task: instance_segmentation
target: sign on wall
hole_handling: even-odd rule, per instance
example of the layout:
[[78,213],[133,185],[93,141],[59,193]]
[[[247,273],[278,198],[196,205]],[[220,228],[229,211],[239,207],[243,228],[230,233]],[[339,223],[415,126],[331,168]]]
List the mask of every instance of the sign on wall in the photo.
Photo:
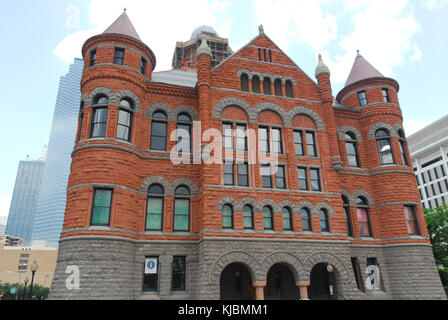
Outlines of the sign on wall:
[[146,258],[145,261],[145,274],[156,274],[157,272],[157,258]]

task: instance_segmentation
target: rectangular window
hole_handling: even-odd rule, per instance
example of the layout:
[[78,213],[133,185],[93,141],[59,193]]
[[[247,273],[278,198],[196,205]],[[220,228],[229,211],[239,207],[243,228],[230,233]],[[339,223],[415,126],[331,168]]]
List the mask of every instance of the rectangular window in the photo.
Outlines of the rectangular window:
[[386,88],[382,88],[383,101],[387,103],[390,103],[390,99],[388,89]]
[[366,92],[365,91],[361,91],[359,92],[358,93],[358,97],[360,106],[368,105],[367,104]]
[[167,123],[165,122],[160,122],[152,121],[151,128],[151,137],[150,146],[151,150],[159,150],[163,151],[166,150],[166,143],[167,127]]
[[234,164],[231,162],[224,162],[223,166],[224,178],[224,185],[234,185]]
[[112,195],[112,190],[108,189],[95,189],[94,194],[94,198],[92,211],[91,218],[91,225],[99,225],[108,226],[110,221],[110,214]]
[[190,221],[190,203],[189,199],[182,199],[176,198],[174,202],[174,231],[189,231]]
[[308,190],[308,181],[306,172],[306,168],[298,168],[298,172],[299,188],[301,190]]
[[18,270],[27,270],[27,265],[19,265],[18,268]]
[[145,58],[141,57],[141,66],[140,64],[141,71],[140,69],[141,74],[143,74],[144,76],[146,69],[146,65],[147,63]]
[[95,65],[96,57],[96,50],[97,49],[93,50],[90,53],[90,67],[94,66]]
[[191,125],[187,124],[177,124],[176,135],[177,142],[176,145],[176,150],[177,152],[186,153],[190,153],[191,151]]
[[184,256],[175,256],[173,257],[172,268],[172,290],[175,291],[185,291],[186,289],[186,257]]
[[281,134],[281,130],[277,128],[272,128],[272,137],[273,153],[276,154],[282,154],[283,152]]
[[400,140],[399,144],[403,162],[406,166],[410,166],[409,165],[408,159],[406,153],[406,149],[404,141],[402,141]]
[[359,290],[364,290],[363,288],[363,284],[362,279],[361,272],[358,260],[356,257],[352,257],[351,260],[352,267],[354,274],[356,283]]
[[22,254],[21,253],[20,258],[29,258],[29,254]]
[[258,51],[259,61],[262,61],[261,52],[261,48],[258,48]]
[[415,212],[415,208],[411,206],[404,206],[404,210],[406,221],[408,232],[411,235],[419,235],[419,231],[418,224]]
[[242,163],[244,164],[237,164],[238,184],[240,186],[244,186],[248,187],[249,186],[249,182],[248,177],[249,176],[248,171],[248,164],[246,163]]
[[148,230],[162,230],[163,220],[163,198],[149,197],[148,196],[147,202],[146,221],[146,225],[145,229]]
[[300,131],[294,131],[294,138],[295,150],[295,154],[299,156],[303,156],[304,154],[303,143],[302,136],[302,132]]
[[359,163],[357,153],[356,143],[354,142],[352,142],[346,141],[346,149],[348,162],[349,166],[355,167],[359,167]]
[[281,189],[286,189],[286,183],[285,170],[285,166],[279,166],[278,165],[277,170],[275,177],[276,184],[276,188]]
[[259,152],[262,153],[269,153],[270,149],[269,148],[269,133],[268,128],[264,127],[260,127],[258,130],[259,138]]
[[157,292],[158,288],[158,272],[159,270],[158,257],[146,257],[145,260],[144,272],[143,287],[143,291],[146,292]]
[[241,124],[237,124],[236,127],[236,151],[239,152],[243,152],[248,150],[247,146],[246,127],[246,126]]
[[369,220],[368,210],[365,208],[357,208],[357,210],[358,224],[360,229],[360,233],[362,237],[371,237],[370,221]]
[[233,133],[232,124],[227,123],[223,123],[223,149],[228,150],[233,150]]
[[262,182],[263,188],[272,188],[272,182],[271,169],[270,165],[263,165],[261,166],[262,176]]
[[27,264],[28,264],[28,260],[21,259],[20,261],[19,259],[19,263],[20,265]]
[[119,110],[118,116],[117,127],[116,138],[128,141],[132,140],[131,139],[132,117],[132,113],[128,111],[124,110]]
[[108,112],[108,108],[107,107],[105,108],[95,108],[93,109],[93,113],[90,138],[100,137],[105,137],[106,133],[107,123]]
[[124,49],[122,48],[115,48],[114,58],[114,62],[113,63],[117,65],[123,65],[124,55]]
[[306,132],[306,136],[307,154],[308,156],[315,157],[317,156],[316,148],[314,136],[314,132]]
[[264,53],[264,61],[267,61],[267,58],[266,49],[263,49]]
[[321,191],[321,187],[319,173],[319,169],[310,169],[310,178],[311,186],[313,191]]

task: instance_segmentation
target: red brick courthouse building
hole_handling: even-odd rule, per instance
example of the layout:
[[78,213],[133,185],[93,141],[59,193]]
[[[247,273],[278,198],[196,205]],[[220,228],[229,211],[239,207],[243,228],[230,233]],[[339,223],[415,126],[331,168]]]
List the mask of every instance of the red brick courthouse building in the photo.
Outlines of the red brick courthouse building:
[[[315,74],[317,82],[309,77],[259,28],[259,34],[245,46],[210,66],[214,54],[210,30],[193,34],[203,41],[196,51],[197,69],[183,68],[154,73],[156,55],[139,37],[127,16],[125,12],[102,34],[93,36],[84,43],[82,52],[85,63],[81,83],[82,101],[67,193],[67,204],[57,266],[49,297],[55,299],[395,299],[446,298],[437,273],[402,125],[403,120],[398,98],[399,85],[395,80],[385,77],[358,53],[345,87],[333,98],[329,70],[320,57]],[[221,153],[225,163],[207,163],[207,150],[212,150],[210,132],[218,132],[223,144],[211,154]],[[67,286],[68,266],[79,267],[79,288]],[[174,164],[170,153],[181,149],[193,163]],[[367,265],[374,269],[373,277],[366,273]],[[277,161],[270,161],[262,156],[277,156]]]

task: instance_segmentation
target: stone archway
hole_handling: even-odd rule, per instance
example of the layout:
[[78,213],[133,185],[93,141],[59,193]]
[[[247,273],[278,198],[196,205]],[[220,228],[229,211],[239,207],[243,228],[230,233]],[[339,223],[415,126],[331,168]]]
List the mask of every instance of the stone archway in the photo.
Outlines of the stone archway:
[[270,268],[267,274],[267,278],[265,294],[265,300],[296,300],[300,299],[300,294],[293,273],[288,265],[281,263],[277,263]]
[[253,280],[247,267],[240,263],[235,262],[226,266],[222,272],[220,278],[220,300],[255,300],[255,290],[253,286]]

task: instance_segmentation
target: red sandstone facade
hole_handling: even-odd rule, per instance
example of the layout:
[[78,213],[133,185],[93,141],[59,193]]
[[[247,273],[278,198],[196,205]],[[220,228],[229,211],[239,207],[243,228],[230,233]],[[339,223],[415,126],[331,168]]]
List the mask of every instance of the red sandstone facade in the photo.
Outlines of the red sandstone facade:
[[[223,297],[223,276],[226,266],[239,264],[247,268],[254,291],[252,297],[260,299],[269,296],[269,269],[282,264],[289,269],[302,299],[308,298],[308,292],[313,285],[326,287],[316,277],[328,277],[325,270],[316,276],[312,274],[316,265],[330,265],[336,269],[333,286],[337,291],[330,298],[372,298],[377,294],[356,283],[352,257],[360,261],[360,282],[365,282],[364,265],[367,258],[376,258],[382,274],[381,298],[443,298],[443,293],[437,278],[429,240],[412,167],[405,163],[401,153],[399,132],[402,128],[403,119],[397,96],[399,87],[395,80],[384,77],[368,77],[347,85],[334,100],[328,69],[320,62],[316,71],[317,82],[313,81],[261,31],[258,36],[215,68],[210,68],[210,56],[199,51],[197,72],[188,71],[197,81],[195,87],[153,81],[156,57],[149,47],[139,40],[127,34],[107,33],[95,36],[86,41],[82,49],[85,64],[81,84],[83,106],[76,143],[73,151],[59,261],[52,292],[53,298],[82,297],[75,291],[63,291],[64,266],[82,261],[82,265],[95,264],[89,257],[68,258],[63,255],[78,245],[85,249],[101,247],[106,257],[112,249],[120,256],[121,250],[108,248],[108,242],[121,241],[132,244],[130,272],[133,280],[130,297],[136,299],[145,296],[142,289],[144,256],[159,256],[160,268],[158,291],[150,294],[161,298],[173,298],[169,285],[163,283],[163,277],[171,277],[166,268],[176,255],[187,255],[187,283],[184,298],[198,299]],[[177,144],[168,137],[177,127],[177,115],[183,113],[200,122],[202,135],[210,128],[222,131],[223,122],[241,123],[257,132],[259,127],[267,126],[281,129],[283,151],[277,161],[285,166],[286,189],[263,188],[260,161],[249,165],[249,187],[225,186],[222,164],[172,164],[169,153]],[[162,230],[156,232],[145,230],[148,188],[152,184],[163,185],[164,191]],[[113,189],[109,225],[101,227],[91,226],[94,192],[97,187]],[[189,232],[173,231],[175,187],[186,186],[190,191]],[[150,147],[152,116],[159,109],[167,114],[167,151],[154,151]],[[94,101],[98,93],[109,97],[105,137],[91,138]],[[117,140],[117,123],[120,99],[127,97],[134,102],[130,141]],[[315,136],[317,156],[296,156],[294,130],[311,131]],[[393,156],[393,164],[381,164],[375,135],[376,129],[387,129]],[[306,167],[309,182],[311,167],[319,170],[321,191],[299,190],[298,167]],[[368,208],[371,236],[361,236],[356,203],[359,196],[365,200]],[[93,298],[107,297],[107,284],[93,281],[81,286],[81,292]],[[345,132],[355,133],[359,167],[352,167],[348,162]],[[404,211],[405,206],[414,207],[419,234],[410,235]],[[281,96],[274,95],[275,87],[271,80],[271,95],[263,92],[263,76],[282,79]],[[243,228],[243,204],[251,204],[254,212],[254,226],[252,231]],[[222,207],[227,204],[233,207],[233,229],[223,229]],[[273,211],[273,230],[265,230],[262,210],[268,204]],[[292,231],[283,230],[282,207],[289,207],[292,212]],[[311,214],[311,231],[303,231],[300,210],[308,208]],[[319,209],[325,209],[328,216],[329,232],[321,231]],[[125,49],[123,65],[114,64],[114,52],[117,47]],[[350,237],[342,197],[349,202],[349,216],[352,233]],[[357,92],[365,90],[368,104],[360,106]],[[255,94],[252,79],[256,75],[260,75],[260,92]],[[249,75],[248,91],[241,91],[242,74]],[[402,289],[416,282],[420,288],[408,294]],[[271,52],[271,59],[260,58],[258,50]],[[292,84],[292,97],[286,97],[288,78]],[[417,265],[410,263],[424,256],[427,261]],[[388,89],[390,102],[385,102],[382,91]],[[95,64],[90,66],[92,50],[96,50]],[[142,56],[147,63],[145,73],[141,73]],[[114,269],[105,271],[109,278],[119,271]],[[284,287],[284,292],[294,292]]]

